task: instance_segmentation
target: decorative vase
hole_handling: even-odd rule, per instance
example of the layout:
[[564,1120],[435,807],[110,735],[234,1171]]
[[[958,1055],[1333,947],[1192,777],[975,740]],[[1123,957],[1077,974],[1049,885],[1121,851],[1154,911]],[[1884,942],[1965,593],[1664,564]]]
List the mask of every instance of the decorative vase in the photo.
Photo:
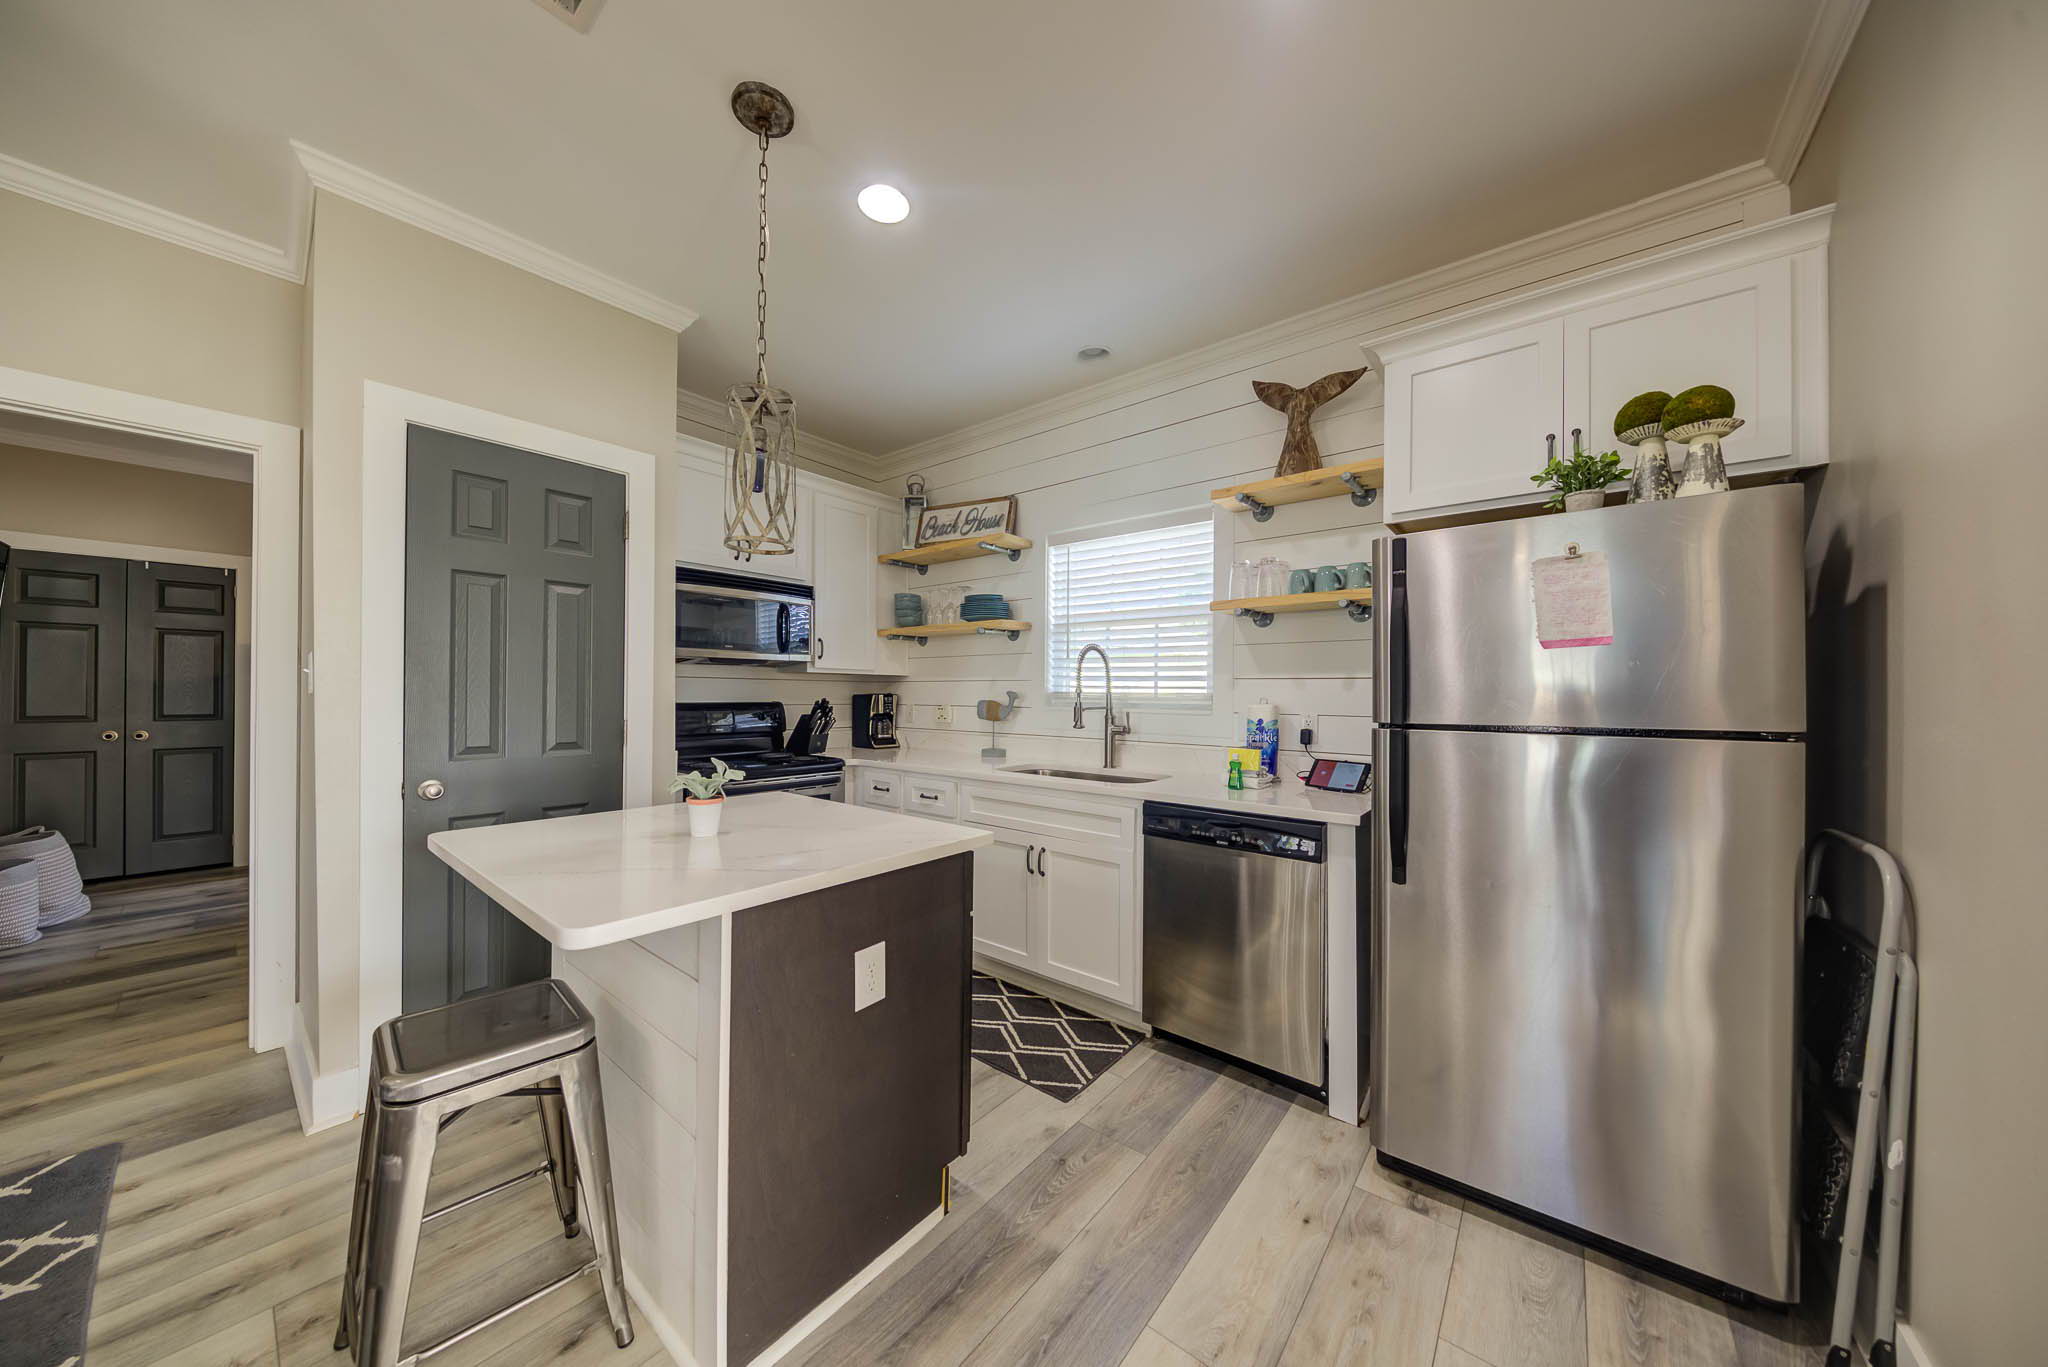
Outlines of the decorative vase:
[[1675,496],[1683,497],[1728,491],[1729,486],[1721,444],[1723,439],[1744,425],[1744,419],[1732,417],[1720,419],[1710,419],[1675,427],[1664,434],[1668,439],[1686,442],[1688,451]]
[[693,797],[686,800],[691,836],[696,837],[716,837],[719,833],[725,798],[699,799]]
[[1617,434],[1619,440],[1635,448],[1636,458],[1627,500],[1630,504],[1669,499],[1675,495],[1676,484],[1668,465],[1668,444],[1659,423],[1651,423]]
[[1579,512],[1595,510],[1603,506],[1605,494],[1603,490],[1583,490],[1565,493],[1563,497],[1564,512]]

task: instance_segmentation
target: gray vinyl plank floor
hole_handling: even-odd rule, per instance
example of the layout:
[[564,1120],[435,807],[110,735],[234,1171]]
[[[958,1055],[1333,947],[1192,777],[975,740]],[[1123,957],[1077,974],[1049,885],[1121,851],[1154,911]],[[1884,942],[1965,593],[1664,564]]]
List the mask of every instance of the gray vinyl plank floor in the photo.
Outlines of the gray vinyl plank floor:
[[[1380,1167],[1364,1135],[1270,1085],[1179,1046],[1146,1042],[1066,1103],[974,1063],[971,1146],[954,1168],[952,1213],[785,1359],[794,1365],[1234,1367],[1238,1364],[1391,1367],[1805,1367],[1823,1360],[1813,1315],[1741,1311]],[[116,1182],[90,1336],[92,1367],[336,1367],[332,1336],[355,1142],[353,1126],[302,1135],[281,1057],[245,1051],[246,881],[237,870],[95,887],[94,914],[22,950],[0,951],[0,1170],[118,1138],[128,1146]],[[429,1231],[408,1339],[424,1343],[503,1301],[506,1287],[541,1284],[587,1255],[587,1241],[563,1241],[543,1187],[529,1186]],[[670,1364],[650,1332],[624,1352],[612,1346],[596,1286],[586,1279],[437,1356],[434,1367]],[[435,1178],[440,1201],[533,1166],[540,1140],[529,1104],[510,1099],[478,1108],[448,1132]]]

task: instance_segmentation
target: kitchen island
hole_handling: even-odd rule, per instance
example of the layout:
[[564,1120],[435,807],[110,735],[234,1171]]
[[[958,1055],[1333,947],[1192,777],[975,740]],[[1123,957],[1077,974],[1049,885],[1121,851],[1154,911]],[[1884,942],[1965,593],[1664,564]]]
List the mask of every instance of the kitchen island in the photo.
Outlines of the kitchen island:
[[972,853],[993,837],[975,828],[786,795],[760,794],[728,801],[719,837],[691,838],[682,804],[433,833],[428,846],[444,863],[554,945],[554,969],[596,1016],[614,1180],[628,1282],[644,1317],[677,1360],[712,1367],[774,1361],[941,1217],[947,1165],[965,1150]]

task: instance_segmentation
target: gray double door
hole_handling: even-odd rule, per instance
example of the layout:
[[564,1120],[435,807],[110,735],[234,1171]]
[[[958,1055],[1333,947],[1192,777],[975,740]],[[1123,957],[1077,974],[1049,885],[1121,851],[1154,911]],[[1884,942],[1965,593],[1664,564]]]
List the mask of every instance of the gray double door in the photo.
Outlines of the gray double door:
[[40,824],[63,832],[73,846],[83,878],[95,879],[227,864],[233,856],[235,589],[233,571],[218,568],[24,551],[11,556],[0,627],[0,830]]
[[413,1011],[550,973],[549,946],[433,856],[425,844],[429,832],[613,810],[620,806],[624,741],[623,686],[626,480],[616,473],[418,426],[409,428],[405,637],[403,1007]]

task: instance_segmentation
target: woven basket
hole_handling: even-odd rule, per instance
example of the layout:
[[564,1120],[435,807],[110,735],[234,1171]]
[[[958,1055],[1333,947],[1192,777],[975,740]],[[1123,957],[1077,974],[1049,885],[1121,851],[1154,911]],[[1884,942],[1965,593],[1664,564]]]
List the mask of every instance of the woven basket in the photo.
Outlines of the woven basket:
[[85,915],[92,907],[84,892],[74,853],[64,835],[56,830],[0,844],[6,857],[32,859],[36,862],[39,891],[39,926],[46,928],[63,924]]
[[32,943],[41,938],[38,922],[39,897],[36,861],[25,859],[0,859],[0,947],[15,947]]

